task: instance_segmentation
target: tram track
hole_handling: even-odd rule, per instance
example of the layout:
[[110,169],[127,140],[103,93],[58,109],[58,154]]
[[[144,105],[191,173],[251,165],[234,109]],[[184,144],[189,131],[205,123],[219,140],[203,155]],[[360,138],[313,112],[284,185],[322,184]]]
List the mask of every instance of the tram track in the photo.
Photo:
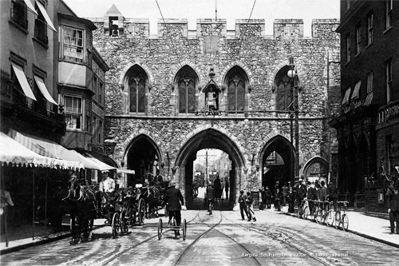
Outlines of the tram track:
[[[272,239],[273,240],[285,245],[301,253],[323,265],[328,266],[334,265],[323,260],[313,254],[313,253],[306,250],[305,249],[293,244],[288,241],[293,238],[290,236],[285,232],[279,228],[278,229],[278,225],[275,225],[266,229],[261,228],[257,227],[250,227],[239,224],[228,218],[224,217],[226,220],[231,222],[236,226],[242,227],[246,229],[262,235]],[[296,257],[300,258],[305,256],[299,256],[296,253]]]

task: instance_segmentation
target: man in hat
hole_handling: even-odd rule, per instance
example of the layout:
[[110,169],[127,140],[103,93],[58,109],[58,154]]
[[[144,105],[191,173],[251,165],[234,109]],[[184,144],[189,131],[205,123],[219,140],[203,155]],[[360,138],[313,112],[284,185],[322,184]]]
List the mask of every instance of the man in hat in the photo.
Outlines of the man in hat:
[[399,234],[399,182],[397,181],[396,180],[396,185],[391,185],[388,189],[387,193],[388,201],[388,211],[389,215],[390,223],[391,234],[393,234],[395,230],[395,221],[396,223],[396,233]]
[[212,215],[213,203],[214,203],[215,195],[215,190],[211,181],[209,181],[209,184],[206,190],[206,199],[207,199],[209,215]]
[[102,171],[102,178],[103,178],[100,184],[100,190],[101,192],[112,193],[115,191],[115,180],[110,177],[109,175],[109,171],[105,170],[107,171]]
[[[181,225],[181,212],[182,206],[180,205],[184,205],[184,200],[181,191],[177,188],[176,187],[176,182],[172,180],[169,184],[169,188],[166,191],[164,199],[166,203],[166,210],[168,211],[169,217],[169,224],[171,221],[173,216],[175,219],[178,227],[179,226]],[[179,231],[177,234],[180,235]]]
[[275,197],[274,206],[277,211],[281,211],[280,200],[281,193],[280,190],[280,186],[279,181],[276,181],[276,183],[274,189],[274,195]]

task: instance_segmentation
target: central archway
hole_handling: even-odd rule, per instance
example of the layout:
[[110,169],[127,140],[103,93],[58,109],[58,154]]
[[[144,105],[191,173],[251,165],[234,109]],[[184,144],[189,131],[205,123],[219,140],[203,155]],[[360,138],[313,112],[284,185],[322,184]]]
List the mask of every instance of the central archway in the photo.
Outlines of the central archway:
[[233,141],[233,140],[223,133],[214,129],[207,129],[198,133],[189,139],[182,147],[179,152],[175,162],[175,166],[178,170],[177,175],[182,190],[185,197],[187,208],[193,208],[194,204],[192,194],[188,192],[192,190],[193,174],[193,163],[196,158],[197,151],[204,149],[218,149],[228,154],[232,164],[229,180],[230,188],[230,196],[228,202],[228,209],[233,209],[237,194],[237,188],[241,187],[242,179],[242,170],[245,164],[245,161],[237,145]]

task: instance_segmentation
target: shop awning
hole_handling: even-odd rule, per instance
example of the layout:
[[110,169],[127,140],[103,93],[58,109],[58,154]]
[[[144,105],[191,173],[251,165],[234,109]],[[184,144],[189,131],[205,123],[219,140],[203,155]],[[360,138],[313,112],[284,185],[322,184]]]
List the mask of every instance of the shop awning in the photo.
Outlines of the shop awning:
[[130,169],[118,168],[117,171],[117,173],[122,173],[131,174],[135,174],[135,170]]
[[59,144],[52,141],[47,140],[39,138],[35,136],[26,135],[11,129],[8,135],[15,140],[27,148],[39,154],[49,157],[58,159],[81,162],[85,168],[99,170],[103,169],[99,164],[85,157],[79,153],[73,150],[69,150]]
[[102,170],[100,171],[109,170],[115,170],[116,168],[105,163],[96,158],[90,154],[86,151],[81,151],[82,154],[78,153],[82,156],[84,156],[85,159],[90,161],[97,165],[97,170]]
[[44,82],[42,78],[35,76],[34,77],[35,81],[43,95],[47,100],[48,101],[53,104],[58,105],[52,97],[48,91]]
[[33,5],[30,0],[24,0],[25,3],[28,8],[29,9],[35,14],[37,15],[37,13]]
[[361,85],[361,81],[359,80],[356,84],[351,97],[351,100],[358,99],[359,99],[359,93]]
[[36,0],[36,3],[39,8],[40,11],[44,17],[48,25],[53,31],[57,32],[57,31],[54,26],[50,18],[47,13],[46,9],[45,8],[40,2]]
[[342,102],[342,105],[347,104],[349,101],[351,90],[350,86],[349,89],[348,87],[345,93],[345,95]]
[[43,156],[40,155],[30,150],[2,132],[0,132],[0,161],[2,165],[6,164],[10,164],[14,166],[37,167],[41,167],[63,169],[67,169],[74,170],[84,168],[82,163],[64,160],[60,160]]
[[13,63],[11,63],[12,65],[12,67],[20,85],[25,95],[30,98],[36,101],[36,99],[32,90],[28,82],[24,72],[22,68],[19,66]]

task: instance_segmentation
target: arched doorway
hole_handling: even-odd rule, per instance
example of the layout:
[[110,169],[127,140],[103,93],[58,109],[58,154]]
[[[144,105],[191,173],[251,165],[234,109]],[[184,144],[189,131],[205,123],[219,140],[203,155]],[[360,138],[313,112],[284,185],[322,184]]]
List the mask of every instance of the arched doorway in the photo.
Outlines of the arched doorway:
[[329,169],[329,165],[327,161],[324,158],[320,157],[315,157],[311,159],[305,164],[303,174],[306,180],[307,180],[314,183],[315,180],[324,181],[326,185],[329,181],[328,178]]
[[244,167],[244,159],[236,144],[227,136],[218,130],[212,129],[206,129],[193,136],[193,137],[186,142],[179,152],[175,162],[175,166],[178,171],[176,174],[178,176],[180,187],[182,190],[185,197],[187,208],[191,209],[194,208],[194,204],[191,191],[192,191],[194,175],[194,162],[196,159],[197,151],[204,149],[218,149],[228,154],[228,158],[231,162],[231,171],[229,172],[230,196],[228,202],[223,205],[229,209],[233,209],[237,194],[237,189],[241,188],[242,178],[241,172]]
[[294,148],[291,143],[284,137],[279,135],[272,138],[264,147],[261,153],[262,163],[262,186],[266,187],[267,185],[272,192],[277,180],[278,182],[279,180],[280,186],[287,182],[293,181],[294,171]]
[[162,161],[160,157],[160,153],[157,146],[154,141],[147,136],[142,134],[132,140],[126,151],[125,159],[126,158],[127,169],[131,169],[135,171],[135,174],[129,174],[127,180],[127,185],[133,187],[137,184],[143,184],[146,179],[151,178],[151,176],[155,176],[159,173],[160,163]]

